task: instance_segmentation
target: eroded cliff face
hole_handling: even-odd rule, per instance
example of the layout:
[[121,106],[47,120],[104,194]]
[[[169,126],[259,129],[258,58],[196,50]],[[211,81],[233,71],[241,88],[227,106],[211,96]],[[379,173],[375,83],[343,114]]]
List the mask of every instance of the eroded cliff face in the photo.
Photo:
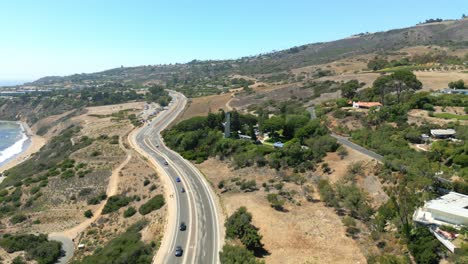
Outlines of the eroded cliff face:
[[[81,108],[73,108],[73,106],[61,104],[59,101],[53,101],[40,99],[28,100],[24,100],[20,98],[6,98],[1,100],[0,101],[0,120],[21,121],[26,122],[30,127],[34,126],[37,134],[42,135],[46,133],[49,128],[54,126],[61,122],[79,114],[84,110]],[[47,118],[52,116],[57,116],[57,118]]]

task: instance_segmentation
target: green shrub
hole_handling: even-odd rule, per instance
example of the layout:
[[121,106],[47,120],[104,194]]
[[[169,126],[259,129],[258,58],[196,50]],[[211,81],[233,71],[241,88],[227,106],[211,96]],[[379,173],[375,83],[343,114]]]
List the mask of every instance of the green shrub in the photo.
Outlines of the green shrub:
[[139,208],[139,210],[140,214],[145,215],[155,210],[157,210],[161,208],[165,203],[165,201],[163,195],[159,194],[149,200]]
[[84,216],[87,218],[89,218],[93,217],[93,214],[91,210],[87,210],[84,212]]
[[141,236],[140,232],[146,224],[145,222],[138,222],[127,229],[127,231],[119,235],[115,238],[111,240],[103,247],[94,251],[92,255],[84,257],[82,260],[73,262],[77,264],[103,264],[114,263],[137,264],[148,264],[152,262],[153,252],[153,248],[149,245],[141,241]]
[[114,212],[118,210],[123,207],[127,206],[131,201],[132,199],[128,197],[121,195],[115,195],[117,196],[112,196],[108,198],[107,202],[103,209],[102,214],[106,214]]
[[27,221],[27,217],[23,214],[17,214],[15,215],[10,218],[10,222],[13,224],[17,224],[25,221],[26,219]]
[[99,203],[107,198],[107,196],[105,192],[101,192],[101,193],[94,197],[92,197],[87,201],[88,205],[94,205],[99,204]]
[[130,207],[126,210],[125,210],[123,215],[124,215],[125,218],[128,218],[132,216],[136,213],[136,209],[135,208],[131,206],[132,207]]
[[46,234],[41,234],[37,236],[31,234],[25,235],[15,235],[5,234],[0,240],[0,246],[10,253],[21,251],[26,251],[26,257],[36,260],[40,264],[51,264],[55,263],[61,254],[61,243],[56,241],[49,241]]

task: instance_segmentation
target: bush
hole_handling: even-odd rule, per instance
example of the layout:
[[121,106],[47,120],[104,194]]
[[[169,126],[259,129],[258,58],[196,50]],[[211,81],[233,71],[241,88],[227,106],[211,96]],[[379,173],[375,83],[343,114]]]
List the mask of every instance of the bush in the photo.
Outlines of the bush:
[[285,200],[280,199],[277,194],[276,194],[270,193],[272,194],[268,194],[267,197],[268,202],[270,202],[270,206],[279,211],[282,211],[284,209],[283,206],[285,202],[283,201]]
[[80,261],[73,262],[77,264],[102,264],[115,263],[136,264],[151,263],[153,254],[153,248],[149,245],[141,241],[141,234],[139,233],[146,223],[144,222],[139,222],[129,227],[126,232],[109,241],[104,247],[94,251],[93,255],[87,256]]
[[49,241],[46,234],[41,234],[37,236],[31,234],[25,235],[15,235],[5,234],[0,240],[0,246],[5,249],[8,253],[12,253],[20,251],[26,251],[26,257],[36,260],[40,264],[51,264],[55,263],[61,254],[61,243],[56,241]]
[[218,254],[220,254],[220,260],[222,264],[258,264],[262,262],[258,261],[257,261],[253,253],[241,246],[232,245],[224,244],[222,251]]
[[118,210],[123,207],[127,206],[131,201],[132,199],[128,197],[121,195],[115,195],[117,196],[112,196],[108,199],[106,204],[103,209],[102,214],[106,214],[114,212]]
[[17,224],[25,221],[28,218],[23,214],[17,214],[13,216],[10,219],[10,223],[15,224]]
[[145,215],[155,210],[157,210],[161,208],[165,203],[165,201],[163,195],[159,194],[149,200],[139,208],[139,210],[140,214]]
[[150,180],[149,179],[145,179],[143,183],[144,186],[148,186],[146,185],[150,184]]
[[84,216],[87,218],[89,218],[93,217],[93,214],[91,210],[87,210],[84,212]]
[[256,182],[255,180],[251,180],[249,181],[243,181],[240,186],[240,189],[244,191],[249,192],[257,190]]
[[89,204],[87,205],[94,205],[98,204],[102,201],[106,199],[107,197],[106,193],[103,192],[98,195],[89,199],[88,199],[87,203]]
[[132,216],[136,213],[136,209],[135,208],[131,206],[132,207],[130,207],[126,210],[125,210],[123,215],[124,215],[125,218],[128,218]]

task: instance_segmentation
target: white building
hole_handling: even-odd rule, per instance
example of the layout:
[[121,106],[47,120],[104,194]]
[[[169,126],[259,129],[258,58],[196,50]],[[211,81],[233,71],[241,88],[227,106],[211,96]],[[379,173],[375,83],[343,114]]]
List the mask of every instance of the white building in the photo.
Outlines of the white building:
[[435,138],[443,139],[446,138],[451,138],[455,136],[456,135],[456,131],[453,129],[431,129],[430,131],[432,136]]
[[424,207],[420,208],[415,212],[413,216],[413,220],[425,224],[448,225],[456,226],[457,225],[468,225],[468,196],[459,193],[453,192],[448,193],[450,194],[445,195],[433,200],[429,201],[425,203]]

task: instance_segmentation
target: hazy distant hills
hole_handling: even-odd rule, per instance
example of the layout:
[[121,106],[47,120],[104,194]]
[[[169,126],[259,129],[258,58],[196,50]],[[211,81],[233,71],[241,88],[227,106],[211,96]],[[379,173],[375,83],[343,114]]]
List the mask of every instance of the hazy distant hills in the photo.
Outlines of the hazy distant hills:
[[370,53],[389,52],[406,47],[421,45],[436,45],[457,48],[468,48],[468,19],[460,19],[419,25],[407,28],[369,34],[363,33],[344,39],[329,42],[310,44],[261,55],[246,57],[236,60],[194,61],[184,64],[131,67],[118,68],[96,73],[86,74],[79,74],[63,77],[45,77],[33,82],[34,85],[49,85],[95,83],[106,81],[116,81],[134,83],[177,81],[181,79],[189,81],[198,78],[214,78],[231,74],[252,75],[278,73],[310,65],[325,63],[352,56]]

